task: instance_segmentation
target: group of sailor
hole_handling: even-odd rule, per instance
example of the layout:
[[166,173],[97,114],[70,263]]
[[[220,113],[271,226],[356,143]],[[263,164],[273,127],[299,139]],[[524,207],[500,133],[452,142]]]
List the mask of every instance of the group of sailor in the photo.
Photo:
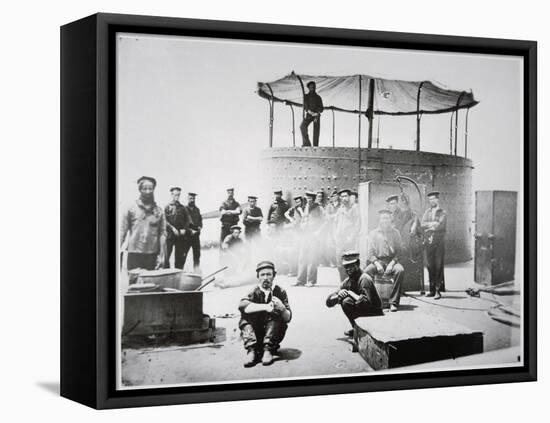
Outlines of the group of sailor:
[[[356,317],[382,314],[382,302],[375,286],[376,277],[389,277],[393,283],[389,299],[390,311],[396,311],[399,304],[404,268],[400,261],[403,251],[403,239],[421,236],[429,275],[429,296],[439,300],[444,281],[444,268],[446,213],[439,205],[440,192],[434,191],[427,195],[429,206],[420,219],[410,208],[406,196],[392,195],[386,198],[387,207],[379,211],[378,226],[369,233],[367,242],[366,267],[361,267],[358,253],[360,225],[358,194],[348,189],[332,192],[327,201],[323,191],[307,191],[304,197],[295,195],[291,208],[283,198],[283,190],[276,190],[267,214],[268,233],[263,243],[291,246],[289,257],[298,257],[295,270],[291,261],[288,271],[297,270],[295,286],[315,286],[317,282],[317,267],[322,264],[338,266],[341,277],[340,287],[326,299],[326,307],[340,306],[353,327],[345,335],[351,335]],[[139,198],[123,211],[120,229],[120,248],[127,247],[127,271],[137,268],[151,270],[170,266],[170,258],[173,251],[175,267],[183,269],[189,249],[193,249],[193,263],[196,271],[200,263],[200,235],[203,225],[201,213],[195,202],[197,193],[189,192],[186,206],[180,203],[181,187],[170,187],[171,201],[163,210],[155,201],[154,194],[157,183],[153,177],[143,176],[138,181]],[[246,367],[250,367],[261,361],[265,365],[271,364],[292,316],[286,291],[273,283],[276,273],[273,261],[262,261],[256,267],[257,285],[239,304],[241,319],[239,326],[247,353]],[[235,254],[244,243],[238,223],[242,219],[247,244],[252,247],[262,240],[261,226],[264,216],[257,204],[257,197],[250,195],[244,210],[234,196],[235,189],[227,188],[227,197],[220,206],[220,249],[223,254]],[[246,258],[234,255],[235,260]],[[404,208],[398,203],[403,200]]]
[[137,182],[140,197],[123,211],[120,227],[120,247],[127,250],[127,270],[140,269],[151,270],[170,267],[170,256],[174,253],[174,266],[183,270],[188,253],[192,249],[194,270],[199,272],[201,251],[200,236],[203,225],[201,212],[196,203],[197,194],[193,192],[188,193],[187,204],[183,205],[179,200],[183,189],[175,186],[170,188],[171,200],[163,210],[156,202],[154,195],[157,183],[155,178],[147,176],[141,176]]
[[[358,317],[383,315],[381,299],[374,282],[377,275],[386,275],[393,279],[392,291],[389,299],[391,311],[396,311],[401,293],[401,285],[404,269],[399,260],[402,249],[401,231],[407,231],[410,238],[422,233],[424,237],[430,285],[430,292],[426,295],[437,299],[441,297],[440,291],[443,281],[444,241],[446,222],[446,213],[439,205],[439,192],[433,191],[428,194],[429,207],[420,220],[409,207],[399,208],[399,195],[391,195],[386,200],[388,207],[379,211],[378,227],[370,232],[368,241],[367,266],[362,269],[360,261],[360,254],[355,250],[344,251],[340,257],[340,265],[344,270],[345,276],[338,289],[327,297],[326,306],[330,308],[339,305],[352,326],[344,332],[346,336],[353,337],[355,328],[355,321]],[[240,300],[238,308],[241,315],[239,327],[246,352],[245,367],[252,367],[261,362],[265,366],[272,364],[278,354],[279,347],[286,333],[293,314],[287,292],[275,282],[276,271],[274,263],[270,261],[261,261],[256,266],[257,285],[245,296]],[[305,212],[301,197],[296,197],[294,207],[286,209],[287,218],[294,224],[294,215],[302,216]],[[314,210],[321,209],[320,199],[315,207],[311,200],[304,206]],[[342,190],[338,195],[346,198],[350,194],[349,190]],[[336,215],[341,206],[334,201],[330,203],[337,209]],[[296,285],[303,285],[299,277]],[[311,194],[307,198],[320,198]],[[348,229],[357,232],[358,227]],[[280,204],[281,198],[277,197]]]
[[[360,242],[359,236],[361,223],[357,193],[349,189],[335,190],[327,197],[324,191],[307,191],[304,196],[294,196],[292,207],[283,198],[283,190],[274,190],[274,199],[268,210],[266,221],[268,230],[266,236],[262,237],[261,226],[264,216],[255,196],[248,196],[248,203],[243,209],[234,196],[234,188],[228,188],[227,196],[219,208],[221,222],[220,245],[223,252],[242,262],[246,258],[239,248],[238,256],[231,252],[233,248],[242,247],[241,240],[242,227],[238,224],[241,216],[246,240],[252,245],[260,240],[269,247],[270,254],[283,270],[297,279],[295,285],[312,287],[317,284],[317,270],[320,265],[337,267],[342,281],[346,276],[346,272],[339,260],[345,251],[358,250]],[[370,232],[366,241],[368,246],[367,261],[364,271],[372,278],[378,275],[390,277],[394,284],[389,302],[392,310],[396,310],[399,303],[404,269],[400,260],[412,241],[425,248],[430,287],[429,295],[439,300],[443,277],[444,241],[446,225],[446,213],[439,205],[440,192],[434,191],[427,195],[430,206],[420,219],[410,207],[406,194],[387,196],[386,201],[387,207],[379,211],[378,227]]]
[[[332,192],[328,198],[323,190],[306,192],[304,196],[295,196],[291,207],[283,198],[283,190],[274,190],[274,198],[266,217],[268,232],[263,240],[277,261],[286,265],[286,271],[297,278],[295,285],[314,287],[317,283],[317,269],[320,265],[337,266],[342,280],[346,277],[346,271],[340,260],[344,251],[359,250],[360,218],[357,192],[347,189]],[[120,246],[126,243],[128,271],[136,268],[151,269],[170,266],[170,257],[174,253],[174,266],[183,270],[189,250],[193,251],[193,266],[198,272],[201,251],[200,236],[203,224],[201,213],[196,204],[197,193],[189,192],[186,206],[180,203],[181,187],[170,187],[171,201],[163,210],[154,200],[156,181],[153,177],[144,176],[138,179],[139,198],[124,210],[120,227]],[[369,233],[367,242],[368,248],[365,272],[371,279],[380,274],[392,278],[394,285],[389,305],[394,309],[398,307],[404,268],[400,262],[404,239],[421,238],[425,249],[430,289],[428,295],[438,299],[444,280],[443,271],[445,248],[446,212],[439,206],[439,192],[433,191],[428,194],[429,207],[419,219],[403,196],[404,208],[399,205],[400,195],[391,195],[386,199],[387,207],[379,212],[378,227]],[[245,208],[236,200],[234,188],[227,188],[227,197],[219,207],[221,225],[220,246],[223,254],[232,255],[234,261],[245,261],[238,247],[243,245],[239,223],[241,219],[247,244],[252,245],[262,238],[261,227],[264,217],[256,196],[250,195]]]

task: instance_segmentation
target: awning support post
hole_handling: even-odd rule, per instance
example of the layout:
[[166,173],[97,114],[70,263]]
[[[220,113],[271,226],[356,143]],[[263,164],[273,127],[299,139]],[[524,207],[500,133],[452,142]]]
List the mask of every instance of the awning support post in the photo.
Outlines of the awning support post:
[[269,101],[270,110],[269,111],[269,147],[271,148],[273,145],[273,134],[274,112],[274,95],[271,86],[268,84],[266,84],[270,91],[271,97],[271,101]]
[[289,106],[291,110],[292,120],[292,139],[293,147],[297,146],[296,145],[295,140],[295,115],[294,111],[293,106],[291,103],[287,103]]
[[420,151],[420,124],[421,120],[420,105],[420,100],[421,90],[424,83],[424,81],[421,81],[419,85],[417,95],[417,114],[416,137],[416,151]]
[[359,100],[358,108],[359,112],[358,123],[358,148],[360,148],[361,144],[361,117],[362,97],[362,84],[361,75],[359,75],[359,97],[358,102]]
[[455,127],[454,146],[454,154],[456,157],[457,153],[457,139],[458,125],[459,111],[457,108],[455,118]]
[[362,96],[362,76],[358,74],[359,80],[359,103],[358,108],[359,112],[358,117],[358,182],[360,181],[361,167],[361,118]]
[[464,144],[465,148],[464,153],[464,157],[467,158],[468,139],[468,117],[470,108],[468,106],[465,119],[465,133]]
[[453,126],[453,117],[455,112],[454,111],[451,113],[450,122],[450,136],[449,141],[450,143],[449,148],[450,146],[449,154],[452,155],[453,137],[453,130],[452,132]]
[[334,109],[331,109],[332,115],[332,147],[335,147],[335,116]]
[[458,126],[459,108],[460,102],[466,92],[463,91],[459,96],[456,105],[455,127],[455,137],[454,154],[456,157],[457,153],[457,144]]
[[[294,74],[297,78],[300,84],[303,96],[302,104],[306,103],[305,102],[305,96],[306,94],[304,85],[302,80],[300,76],[299,75],[294,73],[294,71],[291,73]],[[302,106],[302,118],[304,119],[306,115],[304,106],[303,108]]]
[[375,79],[371,78],[369,82],[369,92],[368,103],[367,116],[369,123],[368,144],[368,148],[372,148],[372,138],[373,128],[374,106],[374,99]]
[[377,130],[377,140],[376,147],[379,148],[380,134],[380,115],[378,115]]

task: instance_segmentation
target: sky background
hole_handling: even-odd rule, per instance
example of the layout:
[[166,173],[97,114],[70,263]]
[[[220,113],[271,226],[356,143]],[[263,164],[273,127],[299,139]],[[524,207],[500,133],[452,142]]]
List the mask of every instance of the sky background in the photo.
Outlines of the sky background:
[[[169,200],[169,187],[176,185],[199,194],[197,201],[203,212],[216,208],[224,198],[226,186],[235,186],[237,200],[245,201],[247,195],[257,193],[260,172],[259,153],[268,146],[268,102],[255,93],[257,81],[270,82],[294,71],[299,74],[324,75],[363,74],[391,79],[414,80],[430,80],[450,89],[471,90],[480,103],[469,112],[468,133],[468,155],[473,161],[473,190],[490,189],[520,190],[522,183],[523,103],[521,58],[497,56],[347,47],[224,40],[152,35],[119,34],[117,41],[117,144],[119,204],[126,205],[137,197],[136,181],[140,175],[154,176],[158,179],[157,199],[162,206]],[[381,116],[380,121],[380,148],[413,149],[416,132],[416,117]],[[448,154],[450,113],[435,116],[425,115],[422,119],[422,150]],[[336,112],[336,146],[357,146],[357,115]],[[274,146],[292,146],[291,113],[287,106],[275,104]],[[322,116],[320,146],[332,145],[332,119],[329,111]],[[459,118],[459,155],[464,154],[464,111]],[[299,130],[301,109],[296,109],[296,144],[301,145]],[[365,118],[362,128],[362,146],[367,142],[367,122]],[[265,206],[270,199],[260,199],[260,205]],[[376,119],[373,133],[377,133]]]

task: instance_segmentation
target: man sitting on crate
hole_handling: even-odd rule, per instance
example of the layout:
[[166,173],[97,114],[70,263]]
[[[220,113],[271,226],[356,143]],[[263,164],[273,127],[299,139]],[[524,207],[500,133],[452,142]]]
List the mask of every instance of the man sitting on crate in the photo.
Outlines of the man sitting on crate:
[[369,263],[364,270],[372,281],[388,279],[392,280],[392,287],[389,299],[390,311],[395,312],[399,304],[401,293],[401,285],[403,277],[404,267],[397,261],[402,250],[402,241],[400,233],[392,224],[392,213],[388,210],[379,210],[379,226],[368,234],[368,248],[367,259]]
[[256,265],[258,284],[248,295],[241,299],[238,307],[241,314],[239,325],[247,356],[244,367],[252,367],[261,361],[263,365],[270,365],[273,361],[273,355],[278,349],[280,343],[284,337],[292,316],[286,291],[273,283],[276,273],[274,263],[267,261],[262,261]]
[[353,336],[354,330],[355,319],[364,316],[382,315],[382,307],[381,300],[371,278],[361,271],[360,264],[359,253],[355,251],[347,251],[342,256],[342,264],[348,276],[341,284],[340,289],[329,296],[326,301],[327,307],[333,307],[338,304],[340,304],[344,313],[350,322],[352,327],[351,329],[345,332],[345,336]]

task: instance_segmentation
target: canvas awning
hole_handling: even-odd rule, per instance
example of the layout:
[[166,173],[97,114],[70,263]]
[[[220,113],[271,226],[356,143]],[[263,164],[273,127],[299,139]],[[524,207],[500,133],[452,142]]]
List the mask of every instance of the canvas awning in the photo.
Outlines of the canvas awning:
[[374,87],[372,101],[374,115],[407,115],[447,113],[472,107],[478,104],[471,91],[459,91],[446,89],[430,81],[411,81],[395,80],[373,77],[366,75],[330,76],[299,75],[292,73],[271,83],[259,82],[257,93],[262,97],[272,101],[285,103],[300,107],[303,105],[303,96],[307,91],[306,84],[311,81],[316,82],[316,91],[322,97],[325,108],[348,113],[365,113],[368,107],[368,102],[371,87]]

